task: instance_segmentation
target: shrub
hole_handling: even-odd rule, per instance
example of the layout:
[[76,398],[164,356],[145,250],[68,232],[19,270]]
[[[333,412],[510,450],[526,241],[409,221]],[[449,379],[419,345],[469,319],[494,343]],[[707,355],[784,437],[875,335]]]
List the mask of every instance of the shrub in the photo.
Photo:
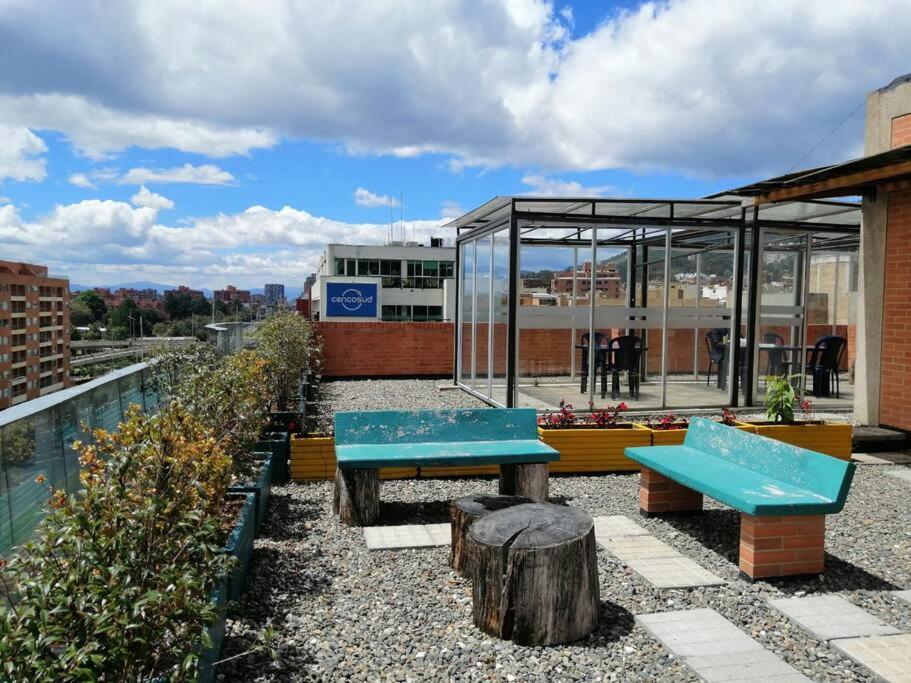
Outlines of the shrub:
[[266,369],[270,394],[278,411],[288,410],[293,404],[298,392],[303,376],[308,369],[313,343],[310,323],[302,317],[293,313],[280,313],[271,317],[259,328],[258,337],[257,352],[266,362]]
[[766,394],[764,403],[768,420],[775,422],[794,422],[794,411],[795,391],[789,376],[768,376],[766,380]]
[[83,494],[67,498],[63,491],[53,491],[50,514],[42,523],[35,539],[23,546],[2,572],[3,592],[9,604],[0,621],[0,666],[5,681],[152,680],[166,675],[171,681],[195,678],[198,658],[195,650],[215,611],[210,599],[215,579],[227,570],[228,558],[222,551],[226,531],[221,507],[230,474],[231,462],[202,423],[178,404],[172,404],[155,417],[145,417],[133,406],[117,433],[95,432],[95,445],[73,444],[81,459]]

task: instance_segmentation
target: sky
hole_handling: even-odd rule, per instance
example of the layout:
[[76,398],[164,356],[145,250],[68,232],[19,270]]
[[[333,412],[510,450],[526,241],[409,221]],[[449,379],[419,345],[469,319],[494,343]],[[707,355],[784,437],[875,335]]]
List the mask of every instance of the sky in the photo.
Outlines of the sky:
[[793,170],[844,160],[861,155],[865,97],[911,69],[911,17],[906,0],[724,0],[677,0],[650,3],[523,0],[373,0],[217,2],[98,0],[91,2],[0,0],[0,259],[37,262],[81,285],[107,285],[144,280],[174,285],[261,287],[266,281],[301,286],[328,242],[377,244],[389,238],[389,221],[404,218],[408,238],[453,237],[443,224],[499,194],[694,198]]

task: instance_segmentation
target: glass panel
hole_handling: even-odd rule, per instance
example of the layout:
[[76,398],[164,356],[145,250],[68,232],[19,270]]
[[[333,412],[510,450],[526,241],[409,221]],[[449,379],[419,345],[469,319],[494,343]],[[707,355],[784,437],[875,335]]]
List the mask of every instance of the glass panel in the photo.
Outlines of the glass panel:
[[490,302],[491,290],[491,258],[492,236],[488,236],[477,239],[475,293],[476,320],[475,327],[475,389],[484,396],[490,397],[491,393],[490,380],[490,357],[489,353],[492,330],[490,323],[491,306]]
[[[518,330],[517,385],[516,406],[555,409],[563,399],[575,404],[579,403],[577,338],[589,327],[589,306],[578,306],[579,287],[573,274],[590,253],[590,248],[534,243],[527,236],[519,248],[519,299],[516,313]],[[576,230],[549,229],[534,231],[535,238],[552,240],[575,239]]]
[[509,285],[510,279],[509,264],[510,246],[509,229],[493,234],[493,276],[492,280],[493,294],[492,322],[493,326],[493,339],[492,398],[503,406],[507,404],[508,327],[509,313]]
[[461,283],[460,300],[460,381],[467,386],[473,387],[472,365],[474,328],[473,323],[474,299],[474,259],[475,245],[473,241],[462,243],[460,247]]
[[807,247],[807,235],[795,232],[781,232],[763,229],[761,233],[762,253],[760,264],[760,306],[757,337],[758,347],[753,353],[756,360],[756,380],[755,403],[761,403],[765,394],[766,377],[771,375],[792,376],[795,386],[800,386],[806,357],[804,335],[805,314],[803,293],[808,275],[805,270]]

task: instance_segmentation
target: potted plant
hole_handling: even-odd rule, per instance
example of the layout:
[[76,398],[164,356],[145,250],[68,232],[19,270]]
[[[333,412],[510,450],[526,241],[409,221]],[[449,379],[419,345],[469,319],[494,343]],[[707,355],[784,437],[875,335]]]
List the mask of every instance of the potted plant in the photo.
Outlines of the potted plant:
[[[642,425],[652,431],[652,445],[678,445],[684,443],[685,438],[689,424],[688,420],[684,417],[677,416],[674,412],[670,412],[653,422],[649,417]],[[721,417],[715,421],[729,426],[747,431],[754,431],[752,426],[737,422],[737,415],[729,408],[724,408]]]
[[747,422],[755,429],[757,434],[845,460],[850,459],[852,447],[852,428],[851,424],[826,423],[816,418],[815,410],[810,400],[806,399],[798,403],[799,415],[795,414],[796,393],[790,377],[771,376],[766,378],[766,394],[764,402],[767,420]]
[[624,448],[634,446],[647,446],[651,444],[651,431],[640,425],[620,421],[620,415],[627,410],[626,403],[599,409],[590,406],[589,416],[579,416],[573,410],[572,404],[561,401],[558,411],[545,411],[538,419],[538,431],[540,439],[560,452],[560,460],[552,463],[549,469],[553,472],[574,472],[639,471],[639,464],[624,457]]

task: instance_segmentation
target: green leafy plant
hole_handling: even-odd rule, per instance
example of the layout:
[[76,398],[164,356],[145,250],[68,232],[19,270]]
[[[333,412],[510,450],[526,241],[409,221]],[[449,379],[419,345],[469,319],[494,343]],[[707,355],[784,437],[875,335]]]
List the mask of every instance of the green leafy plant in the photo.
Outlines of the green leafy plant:
[[173,402],[155,417],[146,417],[132,406],[118,432],[96,431],[94,445],[73,444],[80,456],[82,493],[68,498],[62,490],[52,491],[50,513],[40,525],[36,538],[23,546],[8,564],[0,569],[0,591],[8,602],[0,620],[0,677],[9,681],[154,680],[163,676],[172,681],[195,679],[197,673],[199,644],[205,641],[204,629],[216,615],[211,596],[215,580],[228,569],[230,558],[222,551],[227,526],[222,507],[232,465],[210,430],[182,406]]
[[767,376],[766,381],[766,393],[764,402],[767,419],[773,422],[784,422],[789,423],[794,421],[794,402],[796,397],[795,390],[791,382],[791,377],[783,376]]
[[267,379],[271,395],[277,410],[282,411],[288,410],[293,404],[299,390],[304,374],[308,369],[314,340],[309,321],[294,313],[279,313],[271,317],[259,328],[258,335],[257,352],[266,362]]

